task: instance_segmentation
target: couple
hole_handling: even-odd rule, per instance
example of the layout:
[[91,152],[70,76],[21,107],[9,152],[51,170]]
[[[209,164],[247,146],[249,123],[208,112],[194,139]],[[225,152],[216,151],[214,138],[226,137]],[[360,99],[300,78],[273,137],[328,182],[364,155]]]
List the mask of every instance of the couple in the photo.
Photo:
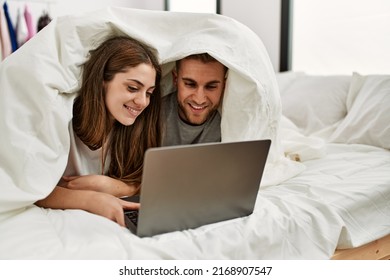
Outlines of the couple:
[[178,90],[162,98],[160,88],[161,70],[155,53],[150,47],[128,37],[115,37],[105,41],[96,49],[91,51],[89,59],[84,63],[81,85],[73,106],[73,118],[69,128],[71,144],[67,166],[64,175],[51,193],[45,198],[34,203],[41,207],[57,209],[82,209],[108,218],[124,226],[123,209],[138,209],[140,204],[123,201],[118,197],[135,195],[140,189],[144,151],[148,148],[163,145],[174,145],[221,141],[220,116],[217,110],[221,102],[225,85],[227,68],[207,54],[192,55],[177,62],[173,75],[173,82]]

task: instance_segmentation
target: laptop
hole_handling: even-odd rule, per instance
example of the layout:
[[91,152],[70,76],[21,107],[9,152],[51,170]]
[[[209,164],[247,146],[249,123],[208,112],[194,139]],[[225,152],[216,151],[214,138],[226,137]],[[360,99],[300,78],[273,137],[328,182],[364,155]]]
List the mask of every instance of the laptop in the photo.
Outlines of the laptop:
[[148,149],[145,153],[141,192],[140,197],[129,197],[123,199],[136,202],[139,198],[140,206],[139,211],[125,211],[125,219],[126,225],[132,232],[141,237],[148,237],[169,232],[193,229],[208,224],[250,215],[253,211],[266,161],[272,140],[258,140],[237,142],[209,143],[153,148]]

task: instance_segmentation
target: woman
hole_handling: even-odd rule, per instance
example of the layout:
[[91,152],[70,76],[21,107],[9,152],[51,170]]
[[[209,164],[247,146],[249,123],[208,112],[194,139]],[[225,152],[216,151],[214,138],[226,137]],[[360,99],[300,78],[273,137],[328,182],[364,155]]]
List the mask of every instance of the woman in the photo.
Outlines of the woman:
[[73,118],[69,129],[71,137],[71,145],[68,162],[63,178],[48,197],[36,202],[36,205],[47,208],[64,209],[82,209],[108,218],[124,226],[123,209],[137,209],[139,204],[124,201],[117,197],[130,196],[138,192],[141,181],[143,158],[145,150],[150,147],[159,146],[161,139],[161,131],[159,121],[161,98],[159,85],[161,76],[161,71],[156,56],[147,46],[133,39],[126,37],[115,37],[104,42],[96,49],[90,52],[90,58],[83,66],[82,84],[73,106]]

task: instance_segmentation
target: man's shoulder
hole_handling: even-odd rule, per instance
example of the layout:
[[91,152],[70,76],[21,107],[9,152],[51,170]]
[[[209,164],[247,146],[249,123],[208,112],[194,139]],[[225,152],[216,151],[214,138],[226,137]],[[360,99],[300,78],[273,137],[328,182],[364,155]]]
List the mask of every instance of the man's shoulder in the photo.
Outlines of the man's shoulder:
[[174,110],[178,110],[176,108],[176,92],[172,92],[162,97],[162,110],[166,112],[166,114],[170,114],[168,113]]
[[175,95],[176,97],[176,92],[173,92],[169,93],[163,96],[162,99],[163,103],[168,103],[173,101],[171,100],[174,100]]
[[172,119],[176,115],[177,107],[176,102],[177,104],[176,92],[172,92],[162,97],[162,110],[163,116],[167,119]]

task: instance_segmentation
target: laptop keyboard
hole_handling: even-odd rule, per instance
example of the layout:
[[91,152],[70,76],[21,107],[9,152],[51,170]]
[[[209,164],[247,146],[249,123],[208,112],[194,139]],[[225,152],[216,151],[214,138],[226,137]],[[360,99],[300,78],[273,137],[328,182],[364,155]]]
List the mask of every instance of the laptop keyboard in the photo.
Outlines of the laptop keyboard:
[[137,226],[138,220],[138,210],[128,210],[130,211],[125,211],[124,213],[130,220],[133,224]]

